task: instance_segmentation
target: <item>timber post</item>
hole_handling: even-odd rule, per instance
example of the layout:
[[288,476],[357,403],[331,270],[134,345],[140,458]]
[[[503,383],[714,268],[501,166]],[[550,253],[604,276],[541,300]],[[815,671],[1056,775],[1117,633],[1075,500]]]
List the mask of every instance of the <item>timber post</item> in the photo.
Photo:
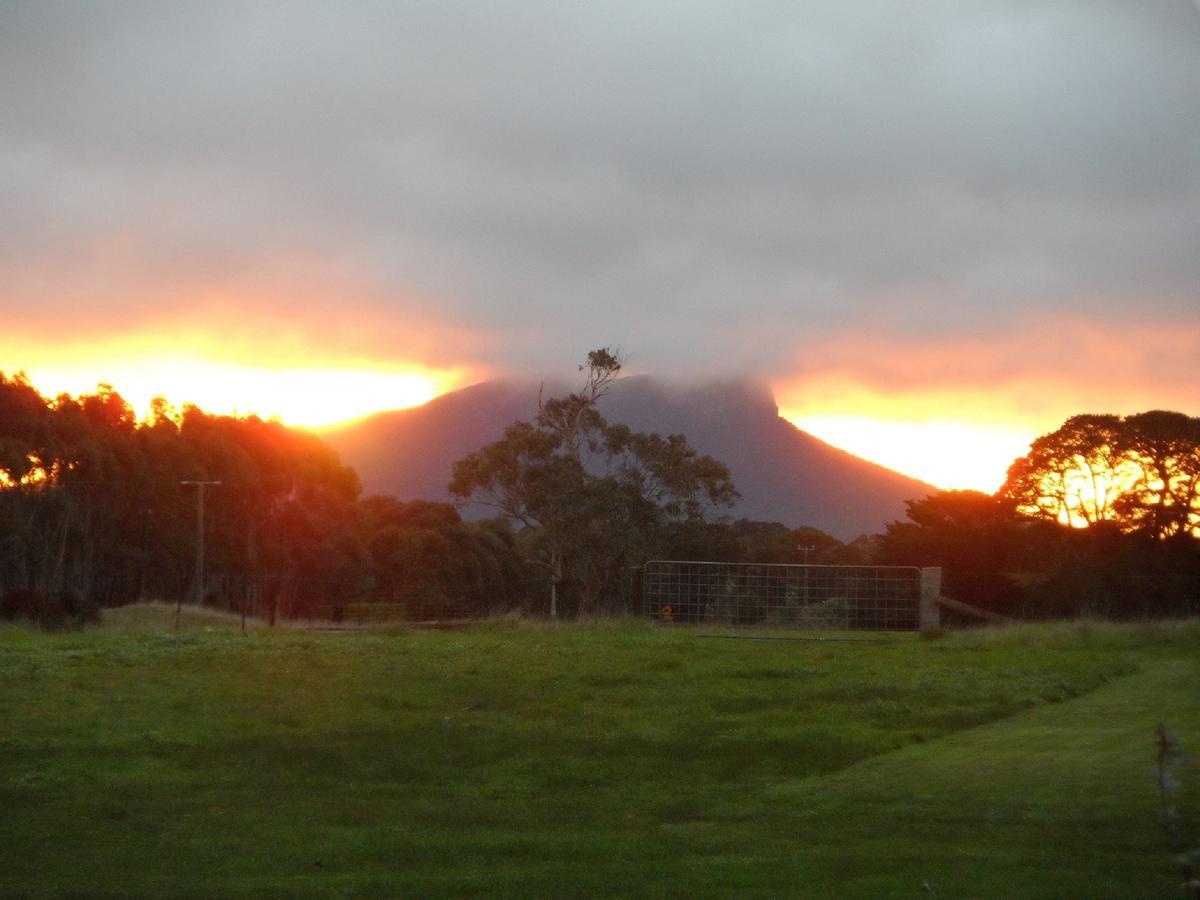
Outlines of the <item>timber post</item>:
[[919,631],[922,637],[932,636],[940,630],[940,618],[939,599],[941,595],[942,567],[924,567],[920,571]]

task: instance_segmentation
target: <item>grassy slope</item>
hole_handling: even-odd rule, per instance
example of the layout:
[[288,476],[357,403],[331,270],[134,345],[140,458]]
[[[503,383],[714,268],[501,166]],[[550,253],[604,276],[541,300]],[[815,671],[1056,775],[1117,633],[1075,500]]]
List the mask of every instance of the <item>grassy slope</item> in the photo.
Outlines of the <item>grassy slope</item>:
[[1169,895],[1177,879],[1157,824],[1151,729],[1164,718],[1191,748],[1200,750],[1200,628],[1046,627],[881,644],[724,641],[627,623],[550,627],[505,625],[448,633],[347,634],[235,633],[226,622],[176,633],[151,628],[161,613],[131,610],[117,626],[63,637],[0,629],[0,824],[0,893],[218,894],[631,894],[693,896],[808,894],[920,895],[926,882],[940,896]]

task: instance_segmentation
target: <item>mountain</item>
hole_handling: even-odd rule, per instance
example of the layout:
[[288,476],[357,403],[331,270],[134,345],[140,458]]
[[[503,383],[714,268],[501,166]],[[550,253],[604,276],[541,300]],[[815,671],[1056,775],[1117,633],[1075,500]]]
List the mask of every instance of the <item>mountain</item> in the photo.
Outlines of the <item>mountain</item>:
[[[882,529],[886,522],[904,517],[904,501],[934,492],[933,487],[830,446],[780,417],[773,397],[766,387],[745,381],[725,381],[693,387],[669,386],[646,375],[617,380],[601,402],[600,410],[610,421],[624,423],[637,430],[684,434],[696,449],[727,464],[742,498],[729,515],[784,523],[790,526],[812,525],[846,540]],[[359,422],[323,432],[324,439],[360,474],[366,493],[392,494],[403,499],[448,500],[446,488],[454,461],[500,437],[506,425],[536,414],[538,385],[491,380],[441,396],[418,408],[377,414]],[[564,388],[546,388],[547,397],[564,392]]]

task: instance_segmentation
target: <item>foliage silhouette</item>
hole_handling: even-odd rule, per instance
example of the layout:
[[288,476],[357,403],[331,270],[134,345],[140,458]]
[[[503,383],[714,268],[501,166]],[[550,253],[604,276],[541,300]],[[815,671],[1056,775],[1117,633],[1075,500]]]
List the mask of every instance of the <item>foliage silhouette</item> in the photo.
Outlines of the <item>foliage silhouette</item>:
[[619,353],[604,348],[592,351],[580,369],[586,376],[580,391],[540,402],[536,420],[513,423],[499,440],[455,463],[449,491],[459,500],[479,500],[522,529],[533,558],[539,560],[550,581],[552,610],[560,581],[575,612],[585,614],[613,607],[623,598],[632,565],[641,563],[666,526],[678,522],[699,523],[709,508],[730,505],[737,495],[725,465],[692,449],[683,436],[635,432],[623,425],[611,424],[598,412],[598,403],[623,366]]
[[580,391],[541,402],[535,421],[514,423],[500,440],[460,460],[452,472],[454,493],[491,502],[500,518],[466,523],[451,504],[361,496],[357,477],[320,438],[273,421],[212,415],[189,405],[180,412],[157,400],[144,421],[107,385],[80,397],[43,398],[24,376],[0,377],[0,617],[29,619],[51,628],[94,617],[98,607],[187,596],[194,579],[195,495],[181,480],[221,480],[207,496],[207,603],[267,617],[340,616],[349,603],[385,599],[456,616],[546,608],[547,580],[561,588],[565,609],[583,613],[622,610],[635,586],[632,569],[651,557],[742,562],[941,565],[946,595],[992,610],[1024,618],[1087,615],[1121,618],[1200,613],[1200,424],[1182,413],[1153,411],[1131,416],[1077,415],[1032,445],[996,496],[955,490],[909,501],[907,520],[847,545],[815,529],[752,521],[713,521],[709,514],[736,496],[725,465],[695,452],[683,437],[640,433],[606,420],[597,407],[622,366],[619,354],[600,349],[589,354]]
[[1079,526],[1113,523],[1123,531],[1143,533],[1158,538],[1195,533],[1200,527],[1200,419],[1176,412],[1151,411],[1125,417],[1113,415],[1078,415],[1067,420],[1058,430],[1034,440],[1028,454],[1014,462],[999,495],[1027,515]]
[[[81,397],[44,398],[22,377],[0,377],[0,617],[29,619],[51,627],[93,616],[95,608],[146,599],[173,599],[188,595],[194,577],[195,495],[179,482],[203,478],[222,482],[206,496],[207,603],[244,610],[248,606],[265,617],[336,614],[349,599],[415,591],[425,602],[450,597],[470,611],[520,604],[525,580],[514,536],[501,525],[464,523],[450,504],[405,505],[390,498],[359,499],[358,477],[318,437],[268,420],[211,415],[191,405],[178,412],[159,399],[141,423],[121,396],[106,386]],[[399,548],[416,544],[439,549],[405,557]]]

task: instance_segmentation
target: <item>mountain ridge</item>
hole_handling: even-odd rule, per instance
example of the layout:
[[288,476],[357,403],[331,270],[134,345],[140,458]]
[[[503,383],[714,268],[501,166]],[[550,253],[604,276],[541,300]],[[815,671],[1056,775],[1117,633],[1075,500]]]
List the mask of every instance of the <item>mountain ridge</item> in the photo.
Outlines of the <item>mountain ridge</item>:
[[[814,526],[846,540],[882,529],[888,521],[904,517],[904,501],[931,493],[936,488],[830,445],[782,418],[770,389],[754,380],[732,379],[689,385],[671,384],[646,374],[621,378],[600,401],[600,410],[608,419],[641,431],[684,434],[694,448],[727,464],[741,496],[729,516]],[[321,430],[321,437],[358,471],[366,492],[392,494],[403,499],[450,500],[447,488],[453,462],[499,438],[509,424],[536,415],[539,392],[549,397],[570,389],[560,384],[499,379],[481,382],[435,398],[422,406],[377,414],[340,427]],[[467,517],[486,516],[487,510],[466,505]]]

